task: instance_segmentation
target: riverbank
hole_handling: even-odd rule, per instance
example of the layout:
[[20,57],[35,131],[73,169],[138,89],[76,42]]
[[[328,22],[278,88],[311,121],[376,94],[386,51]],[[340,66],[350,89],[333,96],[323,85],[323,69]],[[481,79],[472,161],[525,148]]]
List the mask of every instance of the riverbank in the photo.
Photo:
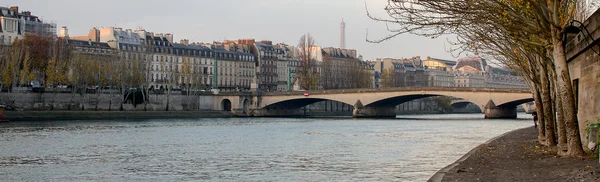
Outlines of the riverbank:
[[21,121],[44,121],[67,120],[101,120],[124,119],[148,119],[171,118],[220,118],[233,117],[229,112],[213,111],[5,111],[5,114],[10,122]]
[[528,127],[510,132],[483,144],[474,149],[456,162],[441,170],[432,177],[429,181],[531,181],[596,181],[600,180],[600,165],[597,158],[563,158],[556,156],[556,152],[550,148],[539,145],[537,141],[537,131],[532,127]]

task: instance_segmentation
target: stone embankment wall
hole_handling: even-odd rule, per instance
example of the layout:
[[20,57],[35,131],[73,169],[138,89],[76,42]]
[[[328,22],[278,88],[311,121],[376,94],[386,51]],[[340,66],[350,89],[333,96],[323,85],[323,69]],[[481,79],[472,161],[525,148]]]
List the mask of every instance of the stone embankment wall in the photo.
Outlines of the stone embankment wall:
[[[121,110],[121,103],[124,97],[119,94],[87,94],[85,97],[79,94],[61,93],[34,93],[30,92],[14,93],[8,93],[4,92],[0,94],[0,104],[11,106],[18,110],[29,111],[64,110]],[[180,94],[171,94],[168,98],[168,111],[213,111],[215,101],[215,97],[212,95],[189,96]],[[135,105],[130,102],[122,105],[123,111],[167,111],[167,94],[150,94],[148,105],[141,104]]]
[[[598,123],[596,117],[600,117],[600,32],[600,11],[596,11],[587,21],[583,22],[586,27],[580,27],[588,30],[583,30],[577,35],[570,37],[571,42],[568,43],[566,47],[566,51],[570,74],[578,106],[578,118],[579,126],[582,142],[587,143],[587,135],[586,130],[587,126],[586,122],[593,123]],[[592,36],[588,35],[588,31]]]

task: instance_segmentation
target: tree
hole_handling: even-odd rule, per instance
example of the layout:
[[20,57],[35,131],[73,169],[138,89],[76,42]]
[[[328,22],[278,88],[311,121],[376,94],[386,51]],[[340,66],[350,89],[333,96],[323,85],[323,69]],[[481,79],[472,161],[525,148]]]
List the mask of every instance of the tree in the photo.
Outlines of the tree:
[[389,69],[385,69],[382,71],[382,75],[380,79],[381,88],[391,88],[395,87],[395,73],[394,68],[387,68]]
[[320,73],[317,61],[313,58],[317,55],[314,54],[320,54],[320,52],[317,52],[318,48],[315,44],[314,38],[309,34],[306,34],[301,37],[298,45],[299,53],[300,66],[298,69],[298,76],[300,81],[300,85],[303,89],[308,90],[314,90],[318,89],[320,77]]
[[[367,15],[377,21],[393,24],[399,28],[387,28],[393,33],[389,36],[372,42],[379,42],[387,40],[404,33],[410,33],[434,38],[444,34],[453,34],[462,35],[471,33],[475,30],[483,31],[478,27],[493,27],[497,29],[501,38],[510,37],[515,41],[528,47],[539,47],[548,51],[550,59],[540,59],[549,62],[549,70],[556,71],[556,79],[550,77],[550,81],[556,80],[556,96],[561,103],[564,114],[564,121],[568,136],[568,150],[567,155],[574,156],[579,156],[583,155],[576,115],[574,99],[568,71],[563,43],[567,27],[576,14],[578,1],[541,0],[529,1],[510,0],[506,1],[456,1],[434,0],[389,0],[386,10],[392,19],[375,18],[369,14]],[[486,40],[492,42],[497,37],[488,37],[484,39],[467,39],[478,42]],[[461,48],[467,49],[470,43],[465,42]],[[552,106],[543,105],[547,108]],[[547,126],[553,124],[548,122]]]
[[195,92],[191,89],[193,88],[193,83],[197,83],[194,80],[195,75],[193,71],[193,66],[190,59],[194,59],[192,58],[187,57],[183,59],[183,63],[181,67],[181,74],[182,80],[181,78],[182,85],[182,89],[185,88],[187,99],[184,100],[184,104],[188,107],[188,111],[191,104],[191,98],[192,92]]
[[5,67],[1,74],[4,85],[8,86],[9,94],[8,92],[9,100],[6,106],[15,107],[16,95],[11,93],[15,87],[17,87],[20,83],[22,74],[20,73],[23,69],[24,63],[24,58],[26,53],[25,48],[23,42],[16,39],[8,50],[9,54],[6,63],[7,67]]
[[50,106],[53,111],[56,100],[56,97],[59,90],[58,84],[59,85],[67,83],[68,77],[68,73],[69,69],[68,67],[71,55],[71,51],[70,47],[66,45],[66,43],[63,39],[59,39],[52,43],[50,59],[47,64],[45,71],[46,78],[45,81],[46,87],[52,87],[53,93],[53,97]]

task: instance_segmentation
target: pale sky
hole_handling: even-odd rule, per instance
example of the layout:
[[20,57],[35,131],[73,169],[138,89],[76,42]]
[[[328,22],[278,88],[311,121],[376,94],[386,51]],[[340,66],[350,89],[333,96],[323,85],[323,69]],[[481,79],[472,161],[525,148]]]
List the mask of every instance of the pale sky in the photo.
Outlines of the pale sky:
[[[304,33],[311,33],[319,46],[326,47],[340,47],[340,23],[343,17],[346,24],[346,47],[357,50],[365,59],[370,60],[381,57],[403,58],[417,56],[424,58],[428,56],[444,59],[456,60],[451,54],[446,51],[448,45],[445,38],[434,39],[407,34],[395,38],[380,44],[367,43],[365,39],[367,28],[371,39],[381,38],[388,35],[385,24],[377,23],[366,17],[365,0],[166,0],[6,0],[2,0],[1,6],[19,6],[21,11],[30,11],[44,20],[55,22],[58,27],[68,26],[70,36],[86,35],[92,27],[121,27],[125,29],[134,29],[141,27],[148,31],[159,33],[173,33],[177,43],[182,39],[188,39],[194,42],[206,42],[219,41],[227,39],[238,39],[253,38],[259,40],[271,40],[275,43],[282,42],[291,45],[297,45],[300,38]],[[371,14],[383,17],[387,15],[383,9],[388,0],[366,0]]]

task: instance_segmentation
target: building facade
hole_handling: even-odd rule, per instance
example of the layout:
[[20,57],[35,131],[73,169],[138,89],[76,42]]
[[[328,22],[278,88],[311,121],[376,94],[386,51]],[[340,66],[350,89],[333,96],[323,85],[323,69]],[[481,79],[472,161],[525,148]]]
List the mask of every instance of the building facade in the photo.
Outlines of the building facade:
[[426,60],[423,60],[423,64],[429,76],[429,86],[438,87],[455,87],[455,75],[452,73],[453,71],[452,67],[457,63],[455,61],[445,60],[428,57]]
[[322,60],[320,64],[320,72],[319,89],[341,89],[364,88],[372,88],[373,82],[373,77],[371,67],[368,63],[360,60],[357,55],[357,51],[352,49],[345,49],[329,47],[325,48],[321,48]]
[[0,7],[0,38],[3,42],[2,43],[6,45],[10,45],[17,39],[23,38],[24,32],[24,26],[19,17],[18,7],[13,7],[9,8],[5,7]]
[[43,21],[29,11],[19,12],[19,6],[13,6],[9,8],[0,6],[0,43],[7,45],[12,44],[16,39],[20,39],[24,38],[25,34],[34,34],[42,36],[56,36],[56,24],[52,23],[47,23]]
[[423,65],[423,61],[417,55],[417,57],[401,59],[385,58],[378,58],[375,64],[375,70],[381,70],[381,75],[380,86],[387,87],[398,87],[421,86],[429,86],[429,77],[428,73]]

